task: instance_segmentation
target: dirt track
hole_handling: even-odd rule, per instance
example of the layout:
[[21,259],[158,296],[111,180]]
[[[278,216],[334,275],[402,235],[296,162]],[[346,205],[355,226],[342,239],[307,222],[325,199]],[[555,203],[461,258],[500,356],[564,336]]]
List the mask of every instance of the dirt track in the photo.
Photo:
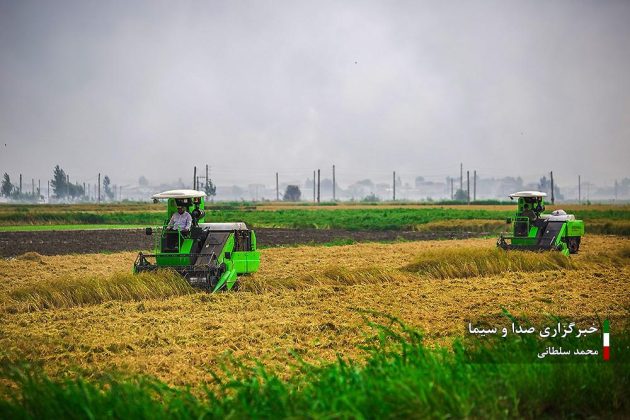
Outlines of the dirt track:
[[[27,252],[36,252],[43,255],[57,255],[77,253],[113,252],[141,250],[147,250],[153,248],[153,236],[145,236],[143,229],[112,229],[108,230],[43,231],[35,232],[0,232],[0,257],[9,257],[23,254]],[[303,229],[299,230],[289,229],[270,229],[258,228],[256,232],[258,245],[264,247],[286,245],[327,243],[336,240],[343,240],[347,239],[359,242],[374,241],[393,241],[398,239],[411,240],[460,239],[483,236],[485,233],[451,232],[380,231],[358,231]]]

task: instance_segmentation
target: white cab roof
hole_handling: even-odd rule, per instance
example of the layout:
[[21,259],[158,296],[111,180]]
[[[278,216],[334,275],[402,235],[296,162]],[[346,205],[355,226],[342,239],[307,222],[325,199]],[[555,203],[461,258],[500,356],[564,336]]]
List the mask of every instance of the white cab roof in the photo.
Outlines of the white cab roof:
[[199,227],[208,229],[212,231],[219,231],[242,230],[247,230],[247,225],[243,222],[236,222],[232,223],[198,223]]
[[187,190],[181,189],[183,190],[174,190],[166,191],[156,194],[151,197],[154,199],[162,199],[175,198],[179,199],[186,198],[197,198],[206,196],[205,192],[193,190]]
[[521,191],[509,195],[509,197],[514,198],[520,197],[529,198],[533,198],[546,197],[547,195],[546,193],[537,191]]

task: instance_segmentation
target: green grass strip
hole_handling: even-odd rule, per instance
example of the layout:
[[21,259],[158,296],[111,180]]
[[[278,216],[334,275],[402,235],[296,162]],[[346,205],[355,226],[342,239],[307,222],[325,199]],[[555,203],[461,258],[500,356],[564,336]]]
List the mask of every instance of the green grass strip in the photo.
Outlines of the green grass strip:
[[[376,209],[366,209],[303,210],[299,209],[268,211],[246,210],[209,210],[206,214],[206,222],[242,221],[253,227],[341,229],[358,230],[413,230],[419,225],[438,220],[462,220],[475,219],[498,220],[511,215],[510,211],[479,210],[442,208],[411,209],[407,208],[397,209]],[[147,226],[163,224],[164,213],[150,212],[108,212],[104,213],[67,211],[69,212],[20,212],[0,214],[0,225],[69,225],[76,224],[139,225]]]
[[[624,360],[622,349],[630,343],[627,333],[613,335],[611,354],[617,357],[616,363],[602,362],[600,357],[562,363],[540,361],[522,362],[535,357],[537,338],[528,338],[491,341],[484,345],[458,342],[450,349],[424,347],[421,333],[394,321],[389,325],[375,325],[379,334],[366,344],[367,361],[358,362],[342,359],[330,364],[314,365],[299,362],[294,376],[283,380],[260,364],[249,365],[233,360],[220,375],[214,375],[213,387],[197,394],[186,388],[173,388],[153,378],[104,375],[90,381],[79,378],[53,380],[31,366],[14,364],[4,359],[0,373],[0,418],[22,419],[49,418],[132,418],[136,419],[265,418],[457,418],[623,417],[630,407],[627,392],[630,387],[627,352]],[[589,345],[601,347],[601,337],[594,335]]]
[[28,225],[0,226],[0,232],[38,231],[56,231],[79,230],[97,230],[120,229],[138,229],[145,228],[147,225],[129,224],[131,225],[119,224],[70,224],[68,225]]

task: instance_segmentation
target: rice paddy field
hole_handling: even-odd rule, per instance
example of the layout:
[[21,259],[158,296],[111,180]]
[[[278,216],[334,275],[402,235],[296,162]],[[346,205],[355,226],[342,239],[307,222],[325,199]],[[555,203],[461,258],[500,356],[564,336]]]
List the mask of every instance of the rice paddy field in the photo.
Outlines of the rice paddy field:
[[[620,235],[586,234],[579,253],[568,258],[556,253],[508,253],[496,251],[494,238],[320,246],[295,246],[262,249],[260,272],[241,278],[239,292],[208,294],[193,289],[171,272],[131,275],[135,252],[43,256],[32,252],[0,261],[0,417],[204,417],[476,417],[621,416],[629,410],[627,391],[630,381],[627,332],[630,308],[630,238]],[[493,343],[491,353],[478,348],[467,332],[467,322],[482,319],[492,324],[506,323],[506,313],[522,318],[566,319],[581,323],[610,318],[617,362],[602,366],[601,359],[590,363],[549,364],[517,363],[510,358],[522,351],[525,358],[532,357],[531,343]],[[437,215],[424,224],[438,229],[492,219],[511,208],[473,208],[474,217],[442,221]],[[609,223],[627,223],[626,207],[590,209]],[[332,210],[286,209],[313,213],[318,217]],[[383,212],[408,210],[382,208]],[[338,211],[370,211],[351,208]]]

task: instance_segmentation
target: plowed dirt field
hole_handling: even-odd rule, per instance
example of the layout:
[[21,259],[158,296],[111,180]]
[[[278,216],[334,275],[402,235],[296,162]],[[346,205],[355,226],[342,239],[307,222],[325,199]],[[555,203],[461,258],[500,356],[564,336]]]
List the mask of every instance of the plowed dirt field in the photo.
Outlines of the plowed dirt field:
[[[43,255],[77,254],[147,250],[152,248],[154,237],[145,235],[143,229],[99,229],[97,230],[68,230],[0,232],[0,257],[9,257],[16,256],[29,252],[36,252]],[[341,240],[349,240],[359,242],[376,241],[451,239],[460,239],[483,236],[489,232],[399,231],[354,231],[334,229],[288,229],[256,228],[256,233],[259,246],[264,247],[303,244],[318,244]]]

